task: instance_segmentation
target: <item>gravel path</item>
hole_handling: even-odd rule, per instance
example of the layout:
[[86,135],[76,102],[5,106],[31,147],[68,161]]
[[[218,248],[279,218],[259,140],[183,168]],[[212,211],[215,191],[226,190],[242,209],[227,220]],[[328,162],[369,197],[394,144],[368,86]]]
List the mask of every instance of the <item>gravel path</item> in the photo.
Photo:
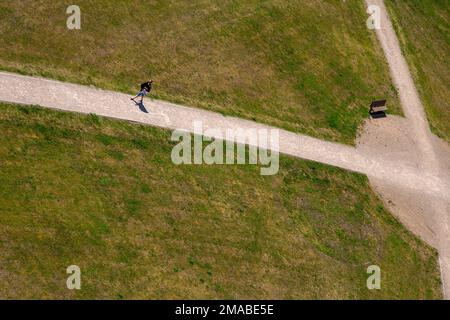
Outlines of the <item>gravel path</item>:
[[[223,132],[228,129],[277,129],[272,127],[254,122],[237,118],[224,116],[220,114],[161,101],[148,99],[143,100],[147,113],[130,101],[130,96],[125,94],[102,90],[91,87],[61,82],[47,79],[0,72],[0,100],[13,103],[41,105],[40,106],[74,112],[88,113],[171,129],[179,129],[194,132],[193,121],[202,121],[204,131],[210,128],[218,129]],[[384,159],[382,155],[374,156],[350,146],[325,141],[279,129],[279,151],[286,154],[343,168],[349,170],[374,176],[397,185],[411,189],[450,197],[443,189],[443,185],[438,176],[425,172],[418,171],[416,167],[407,164],[399,165],[396,160]]]
[[[388,206],[396,200],[398,206],[390,206],[391,210],[408,226],[439,250],[445,296],[450,298],[450,230],[449,225],[450,181],[448,173],[449,169],[443,159],[448,154],[441,149],[448,147],[442,143],[437,150],[435,139],[430,132],[421,102],[405,60],[402,55],[396,36],[388,17],[382,0],[366,0],[367,4],[376,4],[382,8],[382,29],[376,31],[389,64],[393,80],[398,90],[406,118],[400,118],[397,123],[396,117],[367,121],[356,148],[349,146],[325,141],[279,129],[279,151],[286,154],[335,166],[368,175],[372,184],[384,199],[389,198]],[[224,132],[228,129],[276,129],[269,126],[242,119],[224,116],[220,114],[161,101],[148,99],[143,100],[145,107],[139,107],[130,100],[130,96],[120,93],[102,90],[91,87],[61,82],[47,79],[0,72],[0,100],[6,102],[39,105],[45,107],[75,112],[88,113],[171,129],[180,129],[193,132],[193,121],[202,121],[204,130],[214,128]],[[406,207],[407,203],[412,204],[411,199],[417,201],[422,210],[411,214],[414,208]],[[388,145],[385,140],[397,141]],[[402,139],[405,135],[412,139]],[[406,127],[407,132],[399,130]],[[426,225],[423,229],[419,224]]]
[[[412,130],[401,132],[397,135],[411,135],[411,142],[405,142],[408,144],[412,143],[414,147],[409,153],[409,157],[414,160],[419,169],[428,171],[431,175],[440,176],[448,178],[448,168],[446,164],[445,151],[441,150],[447,146],[441,146],[430,131],[424,108],[415,85],[407,63],[402,53],[396,34],[389,17],[383,0],[366,0],[367,5],[377,5],[381,10],[381,29],[376,30],[377,36],[380,42],[391,71],[391,76],[398,91],[403,110]],[[425,220],[431,227],[435,236],[434,246],[439,250],[444,297],[450,299],[450,203],[443,198],[427,197],[423,198],[421,194],[410,194],[409,198],[416,204],[415,209],[410,207],[410,211],[416,211],[417,206],[422,206],[426,208],[421,214],[426,216]],[[405,190],[390,188],[389,197],[400,199],[405,196]],[[388,185],[381,180],[374,178],[377,185]],[[449,193],[450,185],[447,185],[443,191]],[[396,144],[395,149],[403,147],[402,145]],[[391,211],[401,210],[392,206]],[[396,139],[392,134],[389,139]],[[381,190],[385,189],[381,186]]]

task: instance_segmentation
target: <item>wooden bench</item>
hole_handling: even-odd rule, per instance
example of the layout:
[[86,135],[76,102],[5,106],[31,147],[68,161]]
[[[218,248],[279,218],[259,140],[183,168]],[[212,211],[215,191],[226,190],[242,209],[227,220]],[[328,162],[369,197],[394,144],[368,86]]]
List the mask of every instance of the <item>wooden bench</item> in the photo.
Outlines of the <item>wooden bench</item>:
[[388,109],[386,105],[386,100],[376,100],[371,103],[369,112],[373,119],[374,118],[382,118],[386,117],[386,115],[385,111],[389,110]]

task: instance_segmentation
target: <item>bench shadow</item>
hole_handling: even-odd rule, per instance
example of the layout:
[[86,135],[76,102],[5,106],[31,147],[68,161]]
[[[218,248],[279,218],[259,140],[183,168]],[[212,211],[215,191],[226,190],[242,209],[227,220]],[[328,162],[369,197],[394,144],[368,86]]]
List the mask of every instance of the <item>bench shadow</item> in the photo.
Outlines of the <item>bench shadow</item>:
[[370,114],[373,119],[386,118],[387,116],[385,112],[384,111],[380,111],[378,112],[374,112]]

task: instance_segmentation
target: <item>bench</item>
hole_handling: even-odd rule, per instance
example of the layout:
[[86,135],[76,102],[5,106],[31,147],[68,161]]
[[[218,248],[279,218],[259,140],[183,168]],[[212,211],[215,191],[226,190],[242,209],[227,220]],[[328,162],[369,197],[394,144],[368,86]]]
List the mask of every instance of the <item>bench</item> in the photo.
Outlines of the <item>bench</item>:
[[376,100],[371,103],[369,112],[372,116],[377,115],[386,116],[385,113],[388,109],[386,105],[386,100]]

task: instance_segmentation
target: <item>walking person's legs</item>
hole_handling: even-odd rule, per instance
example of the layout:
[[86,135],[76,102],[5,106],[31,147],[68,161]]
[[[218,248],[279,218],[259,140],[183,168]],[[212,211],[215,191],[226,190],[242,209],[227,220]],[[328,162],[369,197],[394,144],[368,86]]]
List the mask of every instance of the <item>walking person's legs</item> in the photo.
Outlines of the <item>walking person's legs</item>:
[[141,99],[140,103],[143,103],[144,95],[145,97],[147,93],[146,89],[143,89],[140,93]]
[[141,99],[139,103],[142,103],[143,101],[144,96],[148,93],[147,92],[144,88],[143,90],[139,91],[139,93],[134,97],[130,99],[132,100],[136,103],[137,103],[135,99],[139,97],[141,97]]
[[133,100],[135,102],[136,102],[135,99],[140,95],[138,94],[134,97],[130,99]]

